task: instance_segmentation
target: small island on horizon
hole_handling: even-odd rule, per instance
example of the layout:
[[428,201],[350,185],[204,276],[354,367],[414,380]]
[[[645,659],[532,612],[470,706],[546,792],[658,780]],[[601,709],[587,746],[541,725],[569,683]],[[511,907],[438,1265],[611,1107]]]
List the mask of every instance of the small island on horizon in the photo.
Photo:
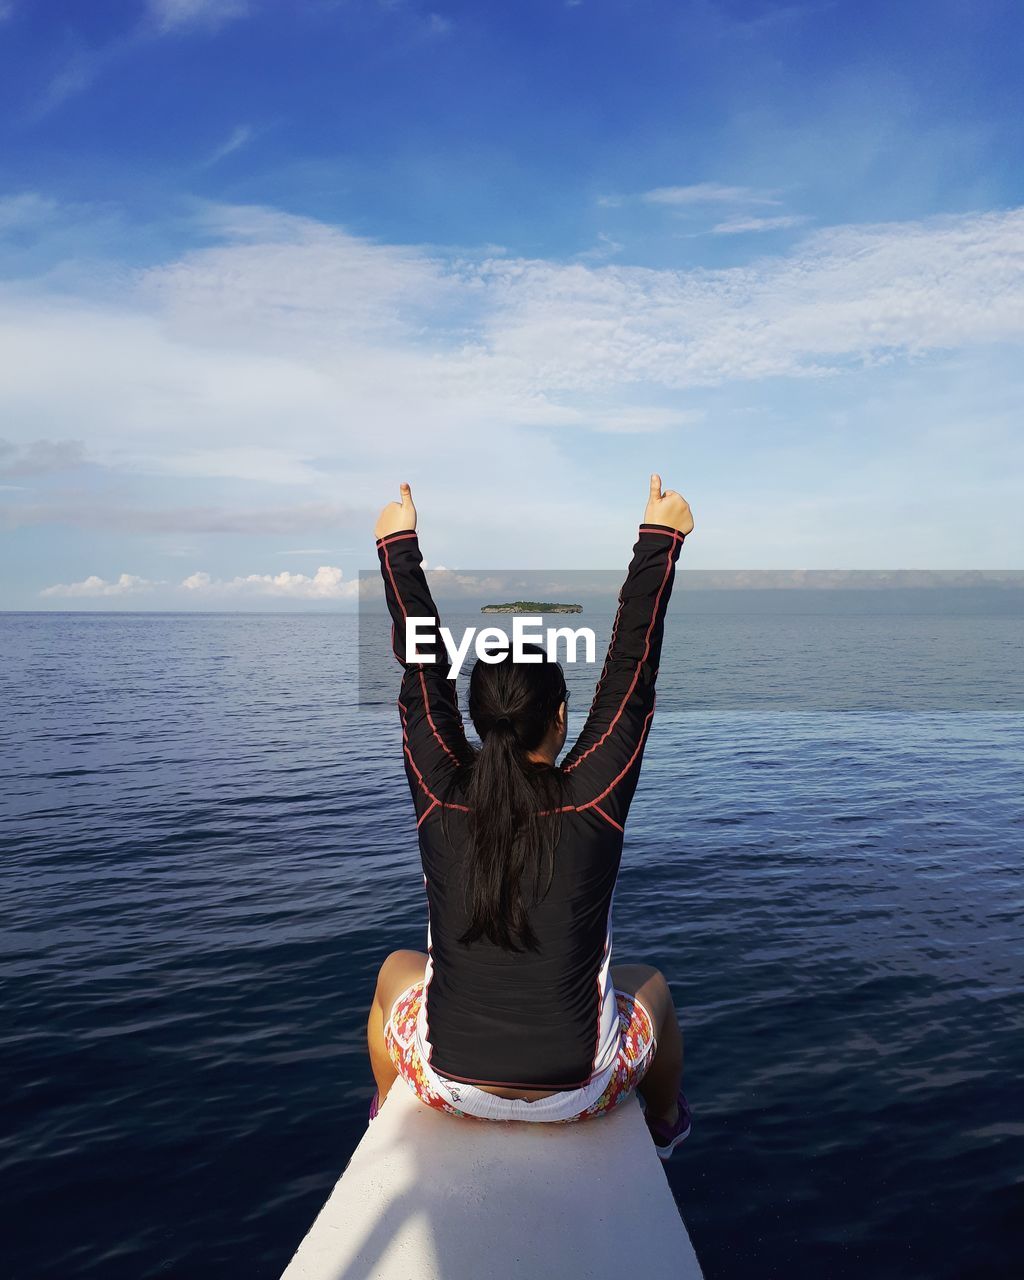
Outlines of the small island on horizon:
[[520,600],[507,603],[486,605],[481,607],[481,613],[582,613],[583,607],[579,604],[552,602],[524,601]]

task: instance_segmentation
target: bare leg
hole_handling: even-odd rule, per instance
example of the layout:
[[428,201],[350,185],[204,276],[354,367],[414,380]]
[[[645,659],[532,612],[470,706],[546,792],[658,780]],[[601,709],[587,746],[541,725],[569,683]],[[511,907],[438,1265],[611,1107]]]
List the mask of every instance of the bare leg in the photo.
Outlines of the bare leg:
[[670,989],[664,975],[654,967],[643,964],[623,964],[611,966],[612,980],[616,988],[634,994],[650,1013],[654,1023],[657,1047],[653,1061],[638,1087],[638,1091],[647,1105],[648,1115],[674,1125],[678,1116],[677,1098],[681,1087],[683,1060],[683,1039]]
[[424,977],[427,954],[408,950],[392,952],[386,959],[380,969],[367,1023],[367,1040],[372,1069],[379,1095],[379,1103],[383,1103],[398,1074],[387,1051],[384,1034],[384,1028],[395,1001],[411,985]]

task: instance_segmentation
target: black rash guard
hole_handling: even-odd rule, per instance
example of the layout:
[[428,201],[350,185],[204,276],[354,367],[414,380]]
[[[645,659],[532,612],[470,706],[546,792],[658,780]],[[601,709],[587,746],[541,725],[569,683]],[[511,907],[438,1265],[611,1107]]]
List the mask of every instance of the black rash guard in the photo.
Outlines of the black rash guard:
[[[569,786],[550,889],[541,902],[529,907],[529,917],[540,943],[540,951],[508,952],[484,937],[467,946],[456,941],[469,925],[453,856],[469,847],[463,791],[446,791],[460,767],[472,758],[443,641],[437,633],[440,621],[424,575],[417,533],[400,531],[376,541],[392,626],[392,648],[404,669],[399,700],[405,767],[414,803],[428,908],[426,992],[420,1027],[421,1053],[438,1076],[475,1085],[555,1091],[581,1089],[613,1064],[620,1042],[615,990],[610,980],[612,899],[622,853],[624,828],[653,715],[665,616],[684,535],[667,526],[642,523],[619,601],[607,655],[583,732],[559,766]],[[437,662],[405,663],[405,619],[411,616],[435,620],[420,632],[419,652],[437,654]],[[442,803],[454,849],[442,833]]]

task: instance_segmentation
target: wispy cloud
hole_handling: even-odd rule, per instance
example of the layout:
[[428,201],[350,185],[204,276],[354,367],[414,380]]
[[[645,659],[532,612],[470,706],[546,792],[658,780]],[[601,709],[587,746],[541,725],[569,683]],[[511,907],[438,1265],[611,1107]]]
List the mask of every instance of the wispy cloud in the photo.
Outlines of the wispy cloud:
[[244,0],[147,0],[142,16],[135,24],[103,45],[94,47],[86,43],[72,28],[68,37],[77,43],[71,54],[51,77],[27,112],[29,119],[37,121],[47,115],[73,96],[86,90],[101,76],[148,44],[167,37],[196,32],[214,33],[227,23],[247,15],[250,7]]
[[133,38],[122,38],[100,49],[92,49],[83,43],[70,54],[56,72],[51,75],[34,102],[27,107],[26,115],[30,121],[37,122],[61,106],[66,100],[90,88],[105,70],[126,56],[138,42]]
[[624,244],[616,240],[609,234],[603,231],[598,233],[596,244],[589,249],[581,251],[574,256],[580,261],[600,262],[614,257],[622,251]]
[[254,135],[252,127],[247,124],[240,124],[234,128],[224,142],[212,151],[203,164],[204,168],[212,167],[233,153],[242,149],[250,142]]
[[192,27],[204,27],[210,30],[216,30],[228,22],[246,16],[251,8],[246,0],[148,0],[146,8],[151,24],[162,34],[168,34]]
[[721,222],[712,227],[712,233],[718,235],[732,235],[786,229],[790,229],[807,224],[811,220],[805,215],[781,215],[770,217],[738,217]]
[[687,209],[695,205],[778,205],[783,204],[775,191],[759,191],[753,187],[732,187],[720,182],[696,182],[684,187],[655,187],[632,196],[612,195],[598,197],[598,205],[616,207],[637,200],[649,205],[666,205],[675,209]]
[[690,185],[661,187],[641,193],[640,199],[646,202],[674,207],[713,204],[752,205],[778,205],[782,203],[775,192],[758,190],[742,186],[730,186],[709,181]]
[[44,598],[66,597],[71,598],[149,595],[159,588],[165,589],[164,594],[193,597],[273,597],[303,600],[353,600],[359,593],[358,579],[345,581],[342,569],[324,564],[312,575],[288,572],[242,575],[227,579],[218,579],[203,571],[196,571],[175,584],[166,580],[153,580],[123,572],[117,579],[108,581],[97,575],[92,575],[81,581],[68,584],[59,583],[42,589],[38,594]]

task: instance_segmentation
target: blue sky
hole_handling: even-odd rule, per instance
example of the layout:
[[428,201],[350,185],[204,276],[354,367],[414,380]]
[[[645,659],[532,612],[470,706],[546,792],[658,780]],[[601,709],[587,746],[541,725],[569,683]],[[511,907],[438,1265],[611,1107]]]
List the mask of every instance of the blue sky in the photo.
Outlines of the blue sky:
[[373,564],[372,521],[403,478],[413,483],[427,562],[461,568],[611,568],[626,561],[652,468],[690,499],[697,524],[686,563],[700,569],[1022,569],[1024,234],[1020,50],[1024,13],[1013,3],[657,3],[596,0],[428,5],[404,0],[165,0],[45,4],[0,0],[0,608],[345,608],[360,568]]

